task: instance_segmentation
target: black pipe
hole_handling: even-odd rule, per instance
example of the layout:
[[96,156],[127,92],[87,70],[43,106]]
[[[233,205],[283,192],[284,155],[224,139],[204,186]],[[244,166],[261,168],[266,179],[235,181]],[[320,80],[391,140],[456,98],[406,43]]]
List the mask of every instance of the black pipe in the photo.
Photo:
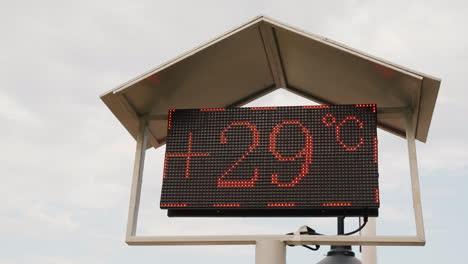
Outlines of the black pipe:
[[[361,264],[360,260],[356,258],[351,246],[345,246],[337,245],[339,246],[332,245],[330,251],[328,252],[326,257],[316,264]],[[337,217],[337,235],[344,235],[344,217]]]
[[337,234],[339,235],[343,235],[344,233],[344,218],[346,217],[338,217],[337,220],[337,231],[338,229]]

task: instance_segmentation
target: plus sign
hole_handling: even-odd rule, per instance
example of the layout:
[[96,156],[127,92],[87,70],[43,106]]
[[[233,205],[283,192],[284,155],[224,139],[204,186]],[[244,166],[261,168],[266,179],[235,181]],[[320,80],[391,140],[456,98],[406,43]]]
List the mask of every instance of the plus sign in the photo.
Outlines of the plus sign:
[[191,157],[205,156],[209,156],[211,154],[209,153],[196,153],[192,152],[192,132],[189,132],[188,143],[187,152],[185,153],[166,153],[165,159],[164,170],[164,176],[162,177],[166,178],[166,172],[168,160],[169,157],[184,157],[186,158],[185,177],[185,178],[189,178],[190,166]]

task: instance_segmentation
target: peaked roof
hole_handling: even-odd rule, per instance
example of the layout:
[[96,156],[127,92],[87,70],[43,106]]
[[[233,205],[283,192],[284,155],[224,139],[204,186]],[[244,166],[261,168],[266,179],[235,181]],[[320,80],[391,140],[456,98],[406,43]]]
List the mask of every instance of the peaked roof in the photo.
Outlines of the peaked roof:
[[[380,59],[323,37],[308,33],[263,16],[260,16],[243,25],[152,70],[102,95],[101,98],[108,107],[134,138],[136,138],[139,118],[147,119],[149,131],[148,147],[159,147],[165,143],[167,132],[167,109],[174,108],[239,107],[278,88],[283,88],[322,104],[363,104],[374,103],[381,107],[410,107],[416,111],[416,138],[421,141],[426,141],[441,80]],[[394,119],[379,119],[379,127],[405,138],[405,127],[404,120]]]

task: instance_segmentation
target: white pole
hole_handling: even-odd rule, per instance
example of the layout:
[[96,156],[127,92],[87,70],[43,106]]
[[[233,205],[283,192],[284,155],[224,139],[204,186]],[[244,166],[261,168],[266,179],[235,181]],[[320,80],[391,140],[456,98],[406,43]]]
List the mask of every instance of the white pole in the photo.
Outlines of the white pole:
[[[377,257],[376,246],[363,246],[362,249],[362,263],[365,264],[376,264],[377,262]],[[369,217],[368,222],[362,232],[363,237],[364,236],[376,236],[376,218],[374,217]]]
[[408,151],[410,166],[411,183],[412,187],[413,207],[415,216],[416,230],[417,236],[425,245],[425,236],[423,216],[421,200],[420,188],[418,167],[417,160],[416,146],[415,139],[415,127],[414,123],[416,119],[414,112],[408,112],[406,118],[406,134],[408,147]]
[[256,242],[255,261],[256,264],[286,264],[286,246],[283,241],[275,240],[260,240]]
[[148,134],[147,131],[146,122],[143,120],[139,120],[139,129],[136,140],[137,142],[134,166],[130,199],[128,216],[126,238],[127,242],[131,237],[136,235],[136,233],[138,218],[140,199],[141,189],[146,149],[147,139]]

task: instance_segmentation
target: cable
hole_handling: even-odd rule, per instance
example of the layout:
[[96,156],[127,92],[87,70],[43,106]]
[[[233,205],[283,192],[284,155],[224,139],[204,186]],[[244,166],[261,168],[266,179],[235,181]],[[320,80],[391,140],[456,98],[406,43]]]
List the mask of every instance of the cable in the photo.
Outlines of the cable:
[[[301,235],[306,235],[304,234],[311,235],[323,235],[319,233],[318,233],[313,229],[307,226],[306,227],[307,231],[298,233]],[[315,245],[315,248],[312,247],[307,245],[301,245],[304,247],[310,249],[308,250],[317,251],[320,247],[320,245]],[[288,233],[285,235],[292,235],[295,233]],[[291,246],[296,246],[294,245],[288,245]]]
[[362,225],[357,229],[351,232],[343,234],[344,235],[351,235],[356,233],[362,230],[366,225],[368,221],[368,216],[364,216],[364,221],[363,225]]
[[320,247],[320,245],[315,245],[315,248],[311,247],[307,245],[302,245],[302,246],[307,248],[313,251],[317,251]]
[[[368,221],[368,216],[364,216],[364,223],[357,229],[351,232],[346,233],[342,234],[346,236],[354,234],[362,230],[366,225]],[[306,225],[307,230],[299,233],[301,235],[306,235],[304,234],[311,235],[324,235],[320,233],[318,233],[313,229],[307,226]],[[315,245],[315,248],[311,247],[307,245],[302,245],[302,246],[314,251],[317,251],[320,247],[320,245]],[[292,235],[295,233],[288,233],[285,235]],[[291,246],[296,246],[294,245],[288,245]]]

